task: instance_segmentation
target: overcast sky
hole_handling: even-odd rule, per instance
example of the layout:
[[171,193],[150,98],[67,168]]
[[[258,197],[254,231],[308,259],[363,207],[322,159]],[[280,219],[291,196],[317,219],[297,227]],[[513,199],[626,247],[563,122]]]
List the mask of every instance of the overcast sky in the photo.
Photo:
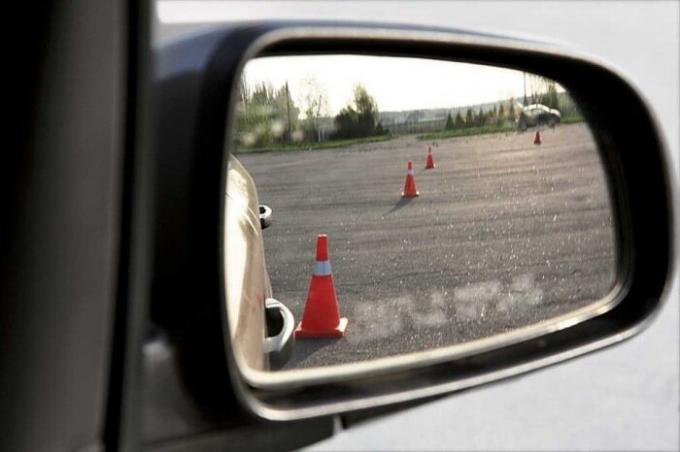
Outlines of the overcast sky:
[[[301,82],[310,76],[316,79],[328,98],[329,115],[334,115],[352,99],[353,86],[360,82],[376,100],[381,111],[441,108],[471,105],[514,97],[521,101],[523,94],[523,73],[507,69],[462,63],[422,59],[374,56],[345,55],[315,56],[291,56],[258,58],[247,63],[245,71],[248,84],[252,86],[263,82],[269,83],[276,88],[288,81],[292,99],[300,106],[303,91]],[[531,78],[527,76],[527,93],[530,93]]]

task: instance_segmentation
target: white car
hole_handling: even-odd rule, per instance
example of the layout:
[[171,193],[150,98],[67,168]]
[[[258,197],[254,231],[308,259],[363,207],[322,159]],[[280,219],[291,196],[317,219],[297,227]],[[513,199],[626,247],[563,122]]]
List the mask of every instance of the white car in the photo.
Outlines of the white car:
[[559,110],[550,108],[541,104],[533,104],[523,107],[518,119],[518,128],[523,131],[530,127],[541,125],[546,125],[550,127],[553,127],[561,121],[561,114]]

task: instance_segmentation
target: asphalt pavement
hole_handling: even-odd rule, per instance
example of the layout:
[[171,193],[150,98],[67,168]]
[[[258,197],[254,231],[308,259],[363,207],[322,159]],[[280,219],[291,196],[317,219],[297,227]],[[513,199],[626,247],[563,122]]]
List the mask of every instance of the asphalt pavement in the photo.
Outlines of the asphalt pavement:
[[[449,139],[430,143],[408,136],[389,141],[335,149],[237,155],[256,181],[260,201],[273,209],[272,226],[264,231],[266,259],[275,298],[289,306],[297,321],[301,319],[312,273],[317,233],[328,233],[332,266],[342,315],[350,320],[343,339],[298,340],[288,368],[318,366],[366,360],[460,343],[530,325],[590,304],[610,291],[615,273],[615,252],[612,214],[606,182],[595,144],[585,124],[574,124],[543,130],[541,146],[533,145],[535,130]],[[407,160],[413,160],[419,198],[401,199]],[[428,144],[432,146],[436,169],[424,170]]]

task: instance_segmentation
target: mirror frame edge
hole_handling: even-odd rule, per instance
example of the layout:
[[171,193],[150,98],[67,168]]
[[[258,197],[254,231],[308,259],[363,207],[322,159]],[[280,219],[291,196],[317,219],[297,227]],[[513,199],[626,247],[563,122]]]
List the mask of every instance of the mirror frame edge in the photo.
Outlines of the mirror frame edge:
[[[567,88],[577,101],[592,94],[591,90],[574,88],[577,78],[568,83],[563,78],[573,75],[598,75],[601,81],[610,81],[609,91],[622,95],[635,116],[643,122],[637,141],[647,142],[648,160],[635,158],[628,144],[616,131],[606,113],[616,111],[616,106],[598,105],[584,110],[589,123],[593,120],[604,129],[592,133],[604,147],[611,192],[618,194],[616,213],[622,229],[630,234],[621,238],[627,249],[621,249],[620,258],[631,260],[623,265],[628,289],[622,302],[608,313],[557,333],[513,346],[513,354],[504,348],[455,362],[448,362],[402,373],[399,387],[393,374],[388,384],[382,377],[307,388],[304,394],[287,393],[271,394],[249,388],[242,380],[231,352],[228,334],[221,334],[225,341],[223,351],[235,396],[253,416],[273,420],[303,419],[408,402],[425,397],[434,397],[471,386],[487,383],[549,365],[613,344],[636,334],[649,324],[659,305],[672,266],[672,191],[666,151],[648,107],[631,85],[615,72],[602,64],[551,47],[505,38],[421,28],[350,24],[300,23],[266,23],[256,25],[224,26],[210,33],[212,48],[204,61],[203,76],[197,83],[200,100],[197,106],[198,118],[207,119],[193,124],[208,135],[194,143],[211,146],[210,159],[226,159],[226,155],[219,155],[224,147],[227,110],[227,101],[220,107],[215,99],[232,97],[224,91],[224,73],[235,85],[243,64],[266,42],[280,46],[285,43],[284,36],[293,36],[298,45],[313,47],[339,41],[344,47],[349,43],[363,49],[375,47],[371,54],[400,44],[402,56],[426,53],[433,54],[433,46],[440,51],[465,50],[470,55],[485,55],[486,61],[479,58],[469,62],[501,65],[516,57],[514,68],[546,63],[554,71],[564,70],[564,64],[571,68],[557,77],[540,69],[533,72],[549,76]],[[206,192],[208,186],[215,187],[215,171],[205,172],[205,165],[198,165],[197,172],[211,180],[195,190],[214,200],[215,195]],[[214,215],[202,210],[199,230],[215,230],[208,222]],[[366,384],[374,386],[383,386],[383,391],[366,398]],[[304,41],[319,31],[326,34],[327,39],[312,43]],[[644,185],[647,172],[658,177],[655,185]],[[643,219],[650,212],[659,220],[650,227]],[[224,321],[224,291],[217,289]],[[645,206],[639,197],[649,194],[655,201]],[[476,369],[479,373],[465,377],[465,367]],[[224,207],[220,196],[219,216],[221,220]],[[223,271],[220,253],[215,264]],[[222,172],[219,184],[223,189],[225,180]],[[214,208],[215,204],[208,202],[202,208]],[[382,34],[377,34],[373,27],[380,27]],[[219,227],[216,236],[221,237],[221,221]],[[242,39],[236,47],[234,37]],[[628,146],[613,149],[624,142]],[[195,152],[196,146],[183,152]],[[196,188],[196,179],[188,184]],[[651,232],[652,241],[644,238]],[[218,237],[220,252],[223,244]],[[436,379],[442,384],[431,385]],[[217,270],[218,280],[224,280]],[[193,262],[205,266],[207,262]]]

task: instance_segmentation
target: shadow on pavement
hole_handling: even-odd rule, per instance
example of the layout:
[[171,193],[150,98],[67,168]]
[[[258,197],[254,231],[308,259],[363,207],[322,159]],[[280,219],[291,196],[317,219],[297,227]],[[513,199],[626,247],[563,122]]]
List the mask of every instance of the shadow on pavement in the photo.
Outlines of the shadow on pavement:
[[406,198],[402,197],[385,215],[389,215],[394,212],[404,207],[416,198]]
[[338,342],[342,338],[332,338],[328,339],[296,340],[294,345],[293,354],[291,358],[284,368],[285,369],[300,368],[308,367],[303,362],[312,355],[321,350]]

